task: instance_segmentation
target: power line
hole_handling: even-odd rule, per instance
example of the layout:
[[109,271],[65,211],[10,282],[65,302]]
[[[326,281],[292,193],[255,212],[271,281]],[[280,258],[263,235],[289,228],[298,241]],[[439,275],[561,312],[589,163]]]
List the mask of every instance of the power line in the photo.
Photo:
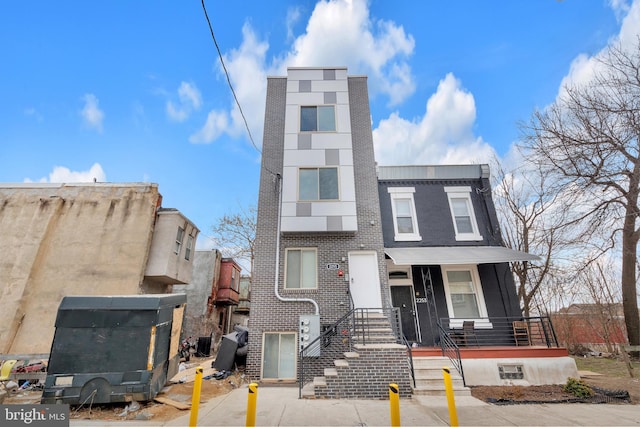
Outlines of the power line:
[[262,155],[261,151],[256,145],[253,138],[245,116],[230,80],[230,78],[224,62],[222,54],[215,37],[214,33],[206,8],[204,0],[202,0],[202,5],[205,16],[209,26],[210,32],[218,53],[220,60],[222,66],[229,86],[233,95],[242,117],[250,139],[255,149]]

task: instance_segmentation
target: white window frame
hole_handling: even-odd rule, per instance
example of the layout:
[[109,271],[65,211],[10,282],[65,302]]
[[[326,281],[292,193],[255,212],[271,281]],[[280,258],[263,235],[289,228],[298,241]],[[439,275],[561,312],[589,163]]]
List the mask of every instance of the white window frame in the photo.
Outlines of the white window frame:
[[178,227],[175,244],[174,251],[175,254],[179,255],[180,253],[184,238],[185,230],[184,228],[180,227]]
[[[298,188],[296,197],[299,202],[324,202],[326,201],[331,202],[340,201],[340,168],[336,166],[323,166],[321,167],[298,167],[298,173],[297,178]],[[300,199],[300,172],[303,170],[315,170],[316,172],[318,184],[317,193],[317,199]],[[337,183],[336,181],[337,198],[333,199],[326,199],[320,198],[320,169],[335,169],[336,173]]]
[[190,260],[193,246],[193,236],[188,234],[187,241],[185,252],[185,260],[189,261]]
[[[449,204],[450,212],[455,232],[455,237],[456,241],[480,241],[484,238],[479,233],[476,217],[471,198],[471,187],[465,186],[458,187],[445,187],[444,190],[446,192]],[[462,233],[458,231],[452,200],[455,199],[463,199],[465,200],[473,232],[469,233]]]
[[[450,318],[449,325],[450,328],[462,328],[463,321],[468,320],[473,320],[475,329],[488,329],[492,328],[492,324],[489,320],[484,295],[477,267],[477,265],[442,265],[441,269],[445,293],[448,312]],[[451,296],[447,272],[451,271],[469,271],[471,274],[472,282],[478,308],[480,318],[455,318]]]
[[[417,213],[415,207],[414,195],[415,191],[415,187],[388,187],[388,192],[390,196],[394,229],[394,241],[421,241],[422,238],[419,232],[417,217]],[[400,233],[398,228],[396,210],[396,200],[409,200],[410,202],[411,219],[414,232],[412,233]]]
[[[287,380],[292,379],[296,379],[296,373],[298,372],[297,363],[298,344],[299,342],[297,333],[293,331],[264,331],[262,338],[262,348],[260,364],[260,378],[269,381]],[[271,377],[265,378],[264,375],[264,361],[265,353],[266,335],[269,334],[276,334],[280,336],[280,343],[282,335],[294,335],[294,366],[293,368],[294,376],[290,378],[288,377],[281,377],[275,378]]]
[[[318,259],[317,248],[313,247],[294,247],[290,248],[285,248],[284,282],[284,286],[283,284],[285,290],[314,290],[318,288]],[[288,271],[289,255],[290,251],[301,251],[301,260],[302,258],[302,252],[312,252],[314,253],[316,269],[315,270],[314,282],[314,286],[310,287],[301,287],[303,286],[297,288],[287,287],[288,279]],[[303,276],[302,271],[300,276]]]

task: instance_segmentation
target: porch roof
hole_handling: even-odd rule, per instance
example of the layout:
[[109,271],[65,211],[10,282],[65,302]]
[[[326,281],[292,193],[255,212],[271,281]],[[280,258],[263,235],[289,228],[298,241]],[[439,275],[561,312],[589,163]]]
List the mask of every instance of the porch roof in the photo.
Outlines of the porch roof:
[[418,264],[427,265],[479,264],[521,261],[533,261],[541,259],[537,256],[524,252],[496,246],[461,246],[457,247],[437,247],[385,248],[385,253],[393,260],[396,265],[414,265]]

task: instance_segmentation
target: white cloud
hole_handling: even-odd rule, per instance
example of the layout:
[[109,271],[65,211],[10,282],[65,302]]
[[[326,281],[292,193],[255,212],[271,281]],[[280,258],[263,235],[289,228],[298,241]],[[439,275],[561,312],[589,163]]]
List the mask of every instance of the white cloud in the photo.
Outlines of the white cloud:
[[473,131],[476,115],[474,96],[462,88],[460,83],[451,72],[439,84],[436,92],[427,101],[425,114],[421,118],[410,121],[400,117],[397,112],[391,114],[387,119],[381,120],[373,135],[376,159],[379,164],[461,164],[489,162],[495,155],[494,150],[479,137],[474,136]]
[[[47,183],[72,183],[95,182],[93,181],[102,182],[106,182],[106,175],[99,163],[95,163],[88,171],[74,171],[62,166],[55,166],[47,179],[45,176],[36,182]],[[34,182],[28,178],[24,182]]]
[[202,102],[201,94],[195,84],[189,83],[182,81],[178,90],[179,102],[178,106],[171,101],[167,101],[166,106],[166,110],[167,114],[171,120],[179,122],[185,121],[193,111],[200,109]]
[[[224,62],[229,74],[235,93],[242,108],[256,145],[260,145],[264,118],[264,109],[266,94],[266,84],[267,74],[276,71],[268,68],[265,64],[266,53],[269,47],[268,43],[258,39],[249,24],[245,24],[242,29],[243,35],[243,41],[240,47],[223,56]],[[229,88],[229,98],[232,103],[231,112],[216,110],[210,111],[205,124],[200,130],[190,136],[189,140],[194,143],[210,143],[224,133],[234,137],[246,135],[246,129],[244,120]],[[222,68],[219,64],[219,71],[223,73]]]
[[611,39],[606,47],[599,52],[592,56],[586,54],[582,54],[578,56],[573,60],[568,73],[563,79],[559,88],[558,97],[564,96],[566,88],[575,85],[581,85],[592,79],[601,65],[597,59],[608,47],[615,44],[619,44],[624,50],[630,51],[637,46],[640,26],[640,1],[636,0],[630,5],[622,0],[611,0],[610,4],[614,11],[621,20],[621,26],[619,34]]
[[84,121],[85,125],[98,131],[102,132],[103,127],[102,124],[105,116],[104,112],[100,110],[98,106],[99,102],[96,96],[92,94],[84,94],[84,100],[85,104],[83,108],[80,113]]
[[[240,47],[223,56],[233,86],[256,144],[260,145],[264,120],[264,109],[266,93],[266,79],[268,75],[286,75],[286,68],[290,66],[348,66],[350,74],[367,74],[370,92],[388,95],[390,105],[397,105],[414,92],[415,84],[407,58],[413,53],[415,43],[413,37],[405,33],[403,28],[390,21],[375,20],[370,17],[367,0],[321,0],[316,4],[307,24],[305,33],[295,38],[289,52],[267,63],[266,56],[269,45],[266,41],[260,40],[248,23],[242,27],[243,39]],[[246,133],[244,121],[231,94],[228,95],[232,103],[231,112],[211,111],[204,127],[190,137],[191,142],[208,143],[223,134],[238,137]],[[298,18],[299,9],[289,9],[287,19],[287,28],[292,29],[292,25]],[[223,68],[218,65],[221,74]]]
[[292,7],[288,9],[287,14],[286,20],[287,36],[287,40],[292,40],[294,37],[293,26],[300,20],[301,16],[301,9],[298,5],[297,7]]
[[228,125],[229,119],[228,114],[224,111],[217,111],[213,110],[209,112],[205,125],[200,130],[189,137],[189,141],[193,143],[209,143],[217,138],[228,129]]
[[351,73],[363,73],[368,75],[370,87],[373,93],[380,92],[390,97],[389,105],[397,105],[414,92],[415,86],[407,58],[413,53],[415,42],[411,35],[406,35],[403,28],[390,21],[376,20],[369,16],[368,2],[364,0],[321,0],[316,5],[308,22],[305,33],[296,39],[292,50],[283,61],[288,66],[310,66],[347,65]]

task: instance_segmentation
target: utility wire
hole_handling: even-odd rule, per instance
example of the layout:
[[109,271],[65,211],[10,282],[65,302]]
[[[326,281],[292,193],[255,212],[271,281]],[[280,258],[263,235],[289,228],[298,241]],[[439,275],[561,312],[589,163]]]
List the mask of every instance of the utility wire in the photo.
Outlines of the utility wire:
[[253,138],[245,116],[235,92],[233,87],[227,70],[219,47],[216,39],[214,33],[206,8],[204,0],[202,0],[202,5],[205,16],[209,26],[210,32],[218,53],[227,81],[233,95],[242,117],[250,139],[255,149],[261,154],[262,154],[261,150],[257,146]]

